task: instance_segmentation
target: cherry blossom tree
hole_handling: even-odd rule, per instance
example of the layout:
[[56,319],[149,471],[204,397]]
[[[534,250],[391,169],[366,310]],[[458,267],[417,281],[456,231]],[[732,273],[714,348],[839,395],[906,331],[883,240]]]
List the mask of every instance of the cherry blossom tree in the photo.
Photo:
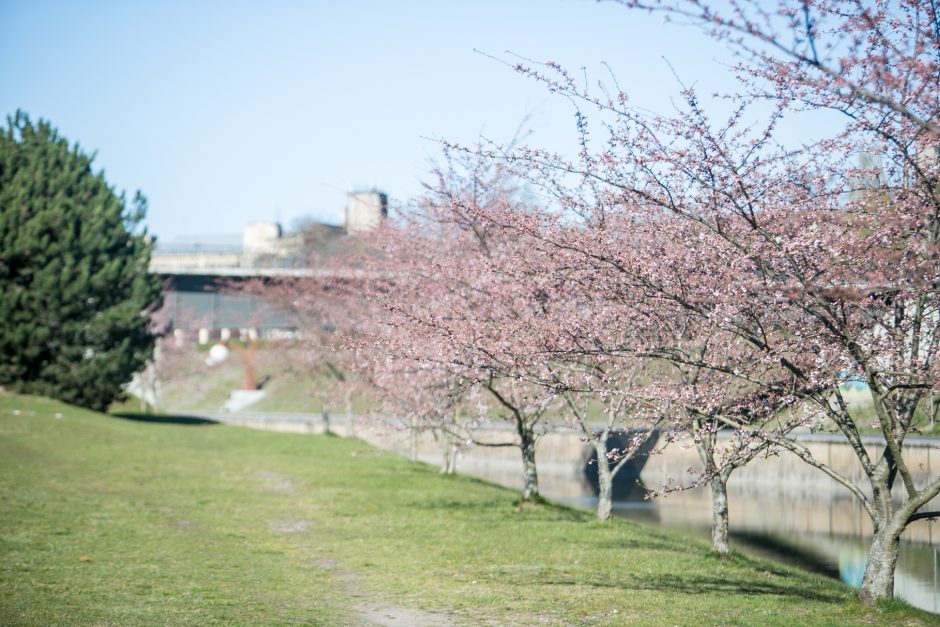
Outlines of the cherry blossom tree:
[[[638,380],[646,375],[642,370],[642,366],[634,360],[593,358],[579,363],[576,357],[564,358],[558,355],[552,369],[553,380],[544,384],[557,391],[563,400],[569,423],[578,430],[594,450],[594,460],[597,465],[598,481],[598,498],[596,514],[599,521],[609,520],[612,512],[614,480],[627,463],[634,459],[657,434],[656,428],[664,421],[660,413],[641,410],[642,400],[637,396]],[[613,437],[618,437],[618,446],[611,446]]]
[[[713,511],[713,547],[720,555],[729,553],[727,481],[733,471],[770,448],[765,440],[735,434],[730,445],[718,443],[718,430],[726,427],[713,416],[718,411],[740,410],[754,400],[752,385],[728,385],[727,379],[701,366],[707,356],[738,351],[739,338],[715,333],[694,316],[651,293],[641,277],[631,276],[628,269],[648,266],[651,257],[662,263],[679,300],[695,301],[700,295],[689,292],[683,281],[703,271],[690,263],[676,264],[668,262],[675,254],[675,233],[659,231],[663,225],[642,221],[643,237],[637,242],[621,216],[606,208],[600,221],[585,215],[584,224],[574,224],[549,215],[539,217],[488,208],[476,212],[480,220],[530,240],[526,258],[512,261],[517,268],[530,264],[529,272],[540,277],[541,284],[563,286],[542,294],[551,314],[527,325],[533,348],[519,354],[537,354],[539,364],[548,363],[551,379],[547,380],[532,371],[526,376],[560,393],[577,424],[602,460],[612,456],[616,461],[609,474],[599,467],[600,496],[597,515],[602,519],[609,517],[611,477],[642,447],[655,428],[663,429],[660,448],[684,435],[693,442],[703,461],[703,473],[693,484],[665,486],[660,494],[705,484],[711,488]],[[749,410],[748,425],[764,424],[792,401],[777,395],[762,394],[760,413]],[[631,427],[633,436],[625,450],[609,451],[606,444],[612,429]],[[604,405],[607,426],[589,419],[587,409],[591,403]],[[571,207],[590,206],[558,192],[568,200]],[[581,409],[572,402],[572,396],[583,399]]]
[[[425,399],[431,403],[424,411],[408,411],[435,426],[436,431],[481,445],[496,445],[476,438],[473,431],[492,416],[502,417],[514,425],[523,459],[525,499],[538,496],[535,444],[546,418],[566,421],[579,430],[597,453],[599,482],[598,517],[603,521],[610,517],[613,478],[652,435],[661,415],[638,411],[636,389],[642,362],[624,355],[587,354],[578,349],[583,334],[576,329],[604,324],[612,328],[612,315],[621,323],[614,331],[621,339],[628,331],[623,307],[592,308],[598,299],[579,288],[588,278],[579,276],[581,266],[572,255],[567,266],[557,247],[548,247],[530,232],[504,228],[498,217],[536,217],[538,210],[514,199],[501,167],[461,154],[455,167],[438,170],[438,178],[404,227],[386,230],[382,244],[389,283],[374,300],[385,303],[384,332],[374,338],[375,346],[394,358],[383,363],[400,377],[408,369],[438,375],[434,386],[420,385],[422,393],[434,387],[449,390],[445,396]],[[461,405],[457,388],[467,393],[485,392],[474,397],[478,408],[476,419],[442,420],[442,415],[453,415]],[[629,426],[628,445],[612,452],[609,447],[612,434]],[[566,228],[549,216],[535,228]],[[423,399],[423,394],[408,393],[409,399]]]
[[[511,227],[579,257],[595,291],[616,302],[628,297],[660,320],[689,320],[697,336],[691,344],[680,334],[656,332],[625,338],[597,336],[593,352],[644,356],[699,375],[694,385],[662,385],[652,397],[670,401],[714,432],[719,424],[735,429],[739,454],[768,444],[793,453],[851,491],[871,517],[874,533],[859,597],[866,602],[892,597],[899,538],[909,523],[939,514],[921,509],[940,493],[940,475],[919,482],[905,460],[903,441],[915,428],[915,410],[940,384],[937,361],[940,314],[940,203],[937,194],[937,147],[940,118],[940,20],[933,2],[919,0],[780,2],[774,4],[730,0],[717,9],[699,0],[623,3],[698,24],[736,51],[740,91],[728,97],[735,108],[727,120],[712,121],[694,88],[682,87],[684,105],[672,116],[635,111],[622,90],[608,88],[595,95],[556,64],[518,63],[516,69],[576,102],[583,149],[577,161],[567,161],[548,151],[518,148],[508,157],[522,177],[552,188],[563,211],[583,218],[581,234],[539,233],[531,216],[517,217]],[[814,457],[792,432],[817,428],[820,416],[847,440],[864,472],[861,482]],[[856,378],[865,381],[878,419],[872,425],[885,441],[880,451],[867,448],[839,385]],[[796,143],[778,132],[783,117],[823,112],[843,116],[831,136]],[[609,130],[601,146],[590,143],[585,109],[592,109]],[[880,169],[858,165],[858,153],[880,155]],[[707,337],[709,351],[693,350]]]
[[450,368],[445,364],[412,359],[388,351],[395,342],[393,336],[405,328],[392,327],[385,329],[381,328],[361,338],[353,347],[356,355],[355,372],[368,385],[370,394],[379,402],[375,409],[381,413],[375,418],[389,428],[408,431],[410,436],[410,459],[417,462],[420,434],[429,433],[439,442],[442,456],[441,474],[455,474],[457,456],[464,443],[473,440],[474,421],[462,421],[459,416],[468,396],[468,391],[460,375],[462,368]]
[[537,499],[539,495],[535,446],[549,411],[557,401],[555,392],[523,377],[523,353],[530,346],[523,337],[529,324],[541,314],[537,286],[521,287],[515,275],[505,271],[522,255],[526,243],[478,221],[473,215],[474,207],[510,204],[512,191],[503,171],[486,163],[452,163],[437,170],[437,180],[428,186],[426,195],[394,226],[390,226],[374,238],[380,252],[372,261],[373,275],[387,277],[387,285],[376,284],[369,300],[381,304],[383,311],[376,315],[382,329],[371,337],[376,350],[387,355],[386,365],[399,375],[417,366],[444,373],[453,390],[462,390],[462,398],[452,391],[453,401],[428,396],[429,408],[422,413],[439,417],[442,408],[446,414],[472,403],[475,416],[448,423],[450,427],[483,426],[494,418],[511,424],[516,435],[513,443],[478,439],[470,428],[468,438],[478,445],[519,447],[523,463],[522,500]]

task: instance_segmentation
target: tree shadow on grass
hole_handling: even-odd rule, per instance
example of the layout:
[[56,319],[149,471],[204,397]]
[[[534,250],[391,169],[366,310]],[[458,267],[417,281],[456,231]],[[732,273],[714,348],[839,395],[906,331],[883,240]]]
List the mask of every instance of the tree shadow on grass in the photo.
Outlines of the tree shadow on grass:
[[768,552],[778,561],[782,561],[805,570],[823,575],[836,580],[840,579],[840,573],[838,567],[834,566],[821,554],[810,549],[794,545],[781,538],[757,533],[738,532],[732,534],[732,540],[737,540],[753,549]]
[[425,499],[408,501],[408,507],[412,509],[429,511],[442,510],[467,511],[478,512],[487,512],[501,508],[507,507],[510,501],[504,498],[496,497],[498,498],[474,499],[461,500],[452,498],[444,498],[431,500]]
[[515,493],[509,493],[492,497],[460,499],[456,498],[445,498],[429,500],[423,499],[410,502],[408,507],[428,511],[441,510],[495,513],[506,519],[551,522],[569,522],[584,523],[592,520],[591,513],[545,500],[539,500],[530,502],[519,500]]
[[769,595],[785,597],[797,597],[809,600],[830,603],[838,603],[844,601],[845,595],[836,590],[823,590],[798,585],[796,581],[761,581],[753,578],[694,575],[676,575],[663,573],[639,576],[625,575],[620,578],[596,579],[581,577],[545,577],[541,582],[550,585],[575,585],[618,590],[625,592],[631,590],[641,590],[696,595],[719,594],[744,595]]
[[602,539],[596,538],[574,539],[567,540],[568,544],[583,546],[590,550],[607,551],[636,550],[645,550],[670,553],[704,555],[704,550],[700,547],[681,540],[673,539],[665,539],[646,536],[640,537],[628,537],[613,539]]
[[140,422],[144,422],[158,424],[166,424],[196,426],[203,426],[221,424],[217,421],[203,417],[180,415],[168,415],[150,414],[135,412],[120,412],[111,414],[113,417]]

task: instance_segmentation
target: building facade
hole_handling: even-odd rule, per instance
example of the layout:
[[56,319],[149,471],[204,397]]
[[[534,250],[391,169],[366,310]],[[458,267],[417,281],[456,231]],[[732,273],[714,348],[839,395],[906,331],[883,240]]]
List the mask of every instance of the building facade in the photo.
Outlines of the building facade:
[[268,222],[255,223],[244,226],[240,244],[211,244],[194,242],[165,245],[159,241],[151,257],[150,270],[164,279],[164,318],[179,335],[194,334],[202,344],[212,340],[249,335],[255,337],[292,336],[298,326],[288,313],[262,297],[238,289],[249,281],[268,281],[290,276],[306,276],[316,274],[315,259],[335,255],[343,249],[348,236],[360,236],[379,226],[387,215],[387,194],[374,191],[352,192],[347,195],[344,226],[309,224],[291,234],[285,234],[279,224]]

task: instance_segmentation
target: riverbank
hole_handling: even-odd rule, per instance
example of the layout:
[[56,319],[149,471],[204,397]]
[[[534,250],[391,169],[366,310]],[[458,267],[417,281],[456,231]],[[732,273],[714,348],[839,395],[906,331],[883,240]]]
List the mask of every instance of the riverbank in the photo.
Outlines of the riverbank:
[[326,624],[631,624],[793,624],[931,623],[935,618],[897,603],[883,609],[859,606],[851,589],[831,580],[767,562],[740,557],[722,563],[711,556],[705,543],[689,537],[618,520],[602,526],[586,511],[551,505],[517,507],[514,492],[465,477],[442,477],[430,465],[414,464],[353,439],[260,432],[185,418],[156,417],[154,422],[131,421],[79,410],[43,399],[0,395],[0,540],[4,557],[0,565],[0,624],[269,624],[299,622]]

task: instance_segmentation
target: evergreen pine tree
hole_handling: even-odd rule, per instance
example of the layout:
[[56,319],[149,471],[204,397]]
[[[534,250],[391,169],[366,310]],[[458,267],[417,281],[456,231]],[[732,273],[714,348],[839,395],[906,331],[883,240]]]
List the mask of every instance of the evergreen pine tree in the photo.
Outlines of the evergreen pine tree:
[[100,411],[122,395],[122,387],[152,354],[154,339],[148,313],[159,303],[161,288],[159,278],[147,272],[152,244],[141,224],[147,203],[138,191],[131,206],[107,184],[103,172],[92,171],[92,157],[83,153],[77,144],[73,147],[45,120],[33,124],[24,112],[17,112],[0,131],[0,385],[12,390],[49,396]]

